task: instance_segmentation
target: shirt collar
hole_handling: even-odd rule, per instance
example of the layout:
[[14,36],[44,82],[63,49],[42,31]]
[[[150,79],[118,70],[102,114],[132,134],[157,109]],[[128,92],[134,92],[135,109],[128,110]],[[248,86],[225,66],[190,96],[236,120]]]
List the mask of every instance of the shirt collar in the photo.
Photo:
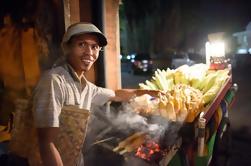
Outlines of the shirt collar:
[[78,75],[71,65],[67,63],[66,64],[66,65],[68,69],[69,72],[75,81],[77,81],[82,84],[86,84],[86,82],[87,82],[85,77],[83,72],[79,77]]

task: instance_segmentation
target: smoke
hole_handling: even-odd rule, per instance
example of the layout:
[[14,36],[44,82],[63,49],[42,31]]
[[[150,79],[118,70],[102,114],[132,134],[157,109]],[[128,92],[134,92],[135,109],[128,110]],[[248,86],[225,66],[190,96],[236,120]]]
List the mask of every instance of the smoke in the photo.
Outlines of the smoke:
[[168,129],[172,129],[173,128],[169,127],[170,123],[169,121],[168,121],[164,118],[160,116],[155,115],[147,116],[143,116],[137,113],[132,109],[134,109],[130,104],[126,103],[122,103],[121,105],[117,106],[113,106],[111,105],[108,110],[106,107],[96,107],[98,106],[93,107],[94,116],[98,119],[105,122],[111,127],[115,130],[120,131],[120,132],[125,134],[126,135],[130,133],[137,132],[141,131],[147,133],[157,140],[162,136],[165,134]]
[[147,118],[140,115],[132,111],[125,110],[121,110],[117,115],[111,114],[108,117],[114,120],[114,123],[117,127],[117,129],[122,130],[130,130],[141,131],[152,134],[156,134],[164,130],[164,126],[162,126],[158,124],[153,124],[149,123]]
[[[175,144],[179,136],[179,132],[181,124],[175,122],[171,122],[162,117],[158,115],[145,115],[143,116],[135,112],[130,104],[126,103],[112,103],[111,105],[103,106],[93,106],[91,110],[91,117],[90,121],[88,125],[88,130],[83,151],[85,157],[85,161],[86,165],[101,165],[105,163],[109,165],[128,165],[134,163],[138,163],[135,165],[145,165],[146,162],[133,156],[126,161],[123,157],[115,153],[108,153],[118,144],[111,143],[115,140],[120,140],[129,136],[136,132],[144,132],[149,134],[150,138],[160,145],[161,148],[167,148],[171,145]],[[110,138],[113,137],[113,140],[106,142],[113,147],[110,150],[102,148],[99,148],[102,146],[93,145],[94,142],[104,139]],[[98,164],[97,161],[101,161]]]

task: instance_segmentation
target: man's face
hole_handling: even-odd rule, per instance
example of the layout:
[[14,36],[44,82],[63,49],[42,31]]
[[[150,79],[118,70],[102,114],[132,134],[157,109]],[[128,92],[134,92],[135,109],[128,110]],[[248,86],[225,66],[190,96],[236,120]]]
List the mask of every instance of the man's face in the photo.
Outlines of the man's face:
[[74,36],[71,40],[69,46],[69,53],[67,57],[68,62],[74,69],[78,74],[80,74],[89,70],[93,64],[97,59],[99,55],[100,47],[98,44],[98,39],[95,35],[91,34],[82,34],[80,35]]

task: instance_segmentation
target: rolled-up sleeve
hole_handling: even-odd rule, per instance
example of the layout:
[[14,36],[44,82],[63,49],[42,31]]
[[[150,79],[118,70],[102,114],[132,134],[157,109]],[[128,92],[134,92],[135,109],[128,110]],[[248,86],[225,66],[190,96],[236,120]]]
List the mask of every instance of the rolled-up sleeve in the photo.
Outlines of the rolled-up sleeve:
[[48,127],[59,127],[59,116],[64,103],[64,93],[63,89],[61,85],[60,79],[56,74],[52,75],[48,73],[49,74],[45,74],[39,82],[35,90],[34,96],[33,109],[34,118],[35,122],[35,126],[39,128]]
[[96,87],[96,88],[94,92],[94,98],[93,96],[92,104],[97,105],[101,105],[99,106],[103,105],[111,99],[111,98],[115,97],[115,92],[113,90],[99,87]]

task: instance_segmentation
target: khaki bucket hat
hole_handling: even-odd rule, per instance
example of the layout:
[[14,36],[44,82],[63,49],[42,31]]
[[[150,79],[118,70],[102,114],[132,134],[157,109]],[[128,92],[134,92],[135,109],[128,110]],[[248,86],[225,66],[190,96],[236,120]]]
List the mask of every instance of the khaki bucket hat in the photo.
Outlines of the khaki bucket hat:
[[78,22],[80,23],[76,23],[69,26],[63,37],[63,39],[62,43],[67,43],[73,36],[81,34],[87,34],[85,33],[92,34],[93,34],[97,36],[99,41],[99,45],[102,47],[107,45],[107,40],[103,33],[94,25],[90,23],[82,22]]

